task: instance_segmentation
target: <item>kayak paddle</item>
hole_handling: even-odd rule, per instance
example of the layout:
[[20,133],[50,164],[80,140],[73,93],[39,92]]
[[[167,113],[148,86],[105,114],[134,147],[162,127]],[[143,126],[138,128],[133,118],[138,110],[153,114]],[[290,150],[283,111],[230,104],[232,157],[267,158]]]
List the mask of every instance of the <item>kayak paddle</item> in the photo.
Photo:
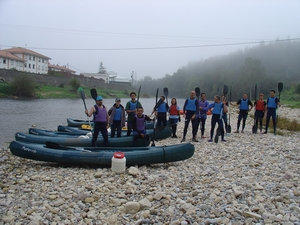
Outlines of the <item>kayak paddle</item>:
[[164,89],[163,87],[164,96],[165,94],[167,105],[168,103],[168,92],[169,94],[168,89],[166,86]]
[[[253,134],[257,133],[256,118],[254,113],[254,124],[252,128],[252,132]],[[256,103],[257,99],[257,84],[255,84],[254,97],[256,99],[254,99]]]
[[[227,128],[227,133],[231,133],[230,117],[230,112],[228,110],[228,117],[229,115],[228,120],[229,118]],[[231,93],[231,89],[230,87],[229,94],[229,107],[231,103],[232,91]]]
[[139,100],[141,88],[141,84],[138,91],[137,100],[137,108],[138,106]]
[[[84,91],[82,87],[80,87],[79,86],[78,91],[80,94],[82,101],[83,101],[85,110],[87,110],[85,99],[85,95]],[[91,125],[89,117],[87,115],[88,119],[90,128],[91,126]]]
[[98,95],[97,94],[97,90],[93,88],[93,89],[90,90],[91,97],[96,101],[96,99]]
[[[154,134],[152,139],[152,143],[151,146],[155,146],[155,142],[154,142],[156,134],[156,115],[154,118]],[[158,98],[159,88],[157,88],[156,93],[156,97],[155,106],[152,114],[151,115],[154,113],[156,107],[158,102]]]
[[198,101],[199,100],[200,94],[200,88],[198,87],[196,87],[195,90]]
[[[279,82],[278,85],[279,99],[280,102],[280,96],[283,89],[283,83],[281,82]],[[276,124],[278,120],[278,112],[276,118]]]

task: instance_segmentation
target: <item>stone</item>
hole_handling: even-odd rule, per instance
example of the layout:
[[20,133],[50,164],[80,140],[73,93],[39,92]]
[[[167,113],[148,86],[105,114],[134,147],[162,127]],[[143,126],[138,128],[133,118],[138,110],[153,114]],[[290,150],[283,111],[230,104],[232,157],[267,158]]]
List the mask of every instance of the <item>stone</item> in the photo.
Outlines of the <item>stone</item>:
[[138,212],[139,212],[140,208],[140,204],[137,202],[130,201],[132,202],[127,202],[125,205],[125,213],[134,214]]
[[57,198],[57,195],[50,195],[47,197],[51,200],[53,200]]
[[139,201],[140,207],[142,209],[151,208],[151,202],[146,198],[143,199]]
[[157,200],[161,200],[163,197],[163,193],[159,192],[157,192],[153,197],[153,199]]
[[141,214],[143,218],[149,218],[150,216],[150,210],[146,210],[141,213]]
[[58,207],[64,204],[66,202],[62,199],[59,199],[55,201],[54,200],[53,205],[56,207]]
[[131,166],[128,170],[128,173],[133,176],[138,176],[140,173],[139,169],[135,167]]
[[99,171],[95,173],[94,176],[96,178],[101,178],[102,177],[102,173]]
[[95,201],[96,200],[92,197],[88,197],[84,199],[84,202],[87,203],[91,203]]
[[261,219],[262,217],[262,216],[256,213],[250,212],[244,212],[242,213],[245,217],[249,217],[257,219]]

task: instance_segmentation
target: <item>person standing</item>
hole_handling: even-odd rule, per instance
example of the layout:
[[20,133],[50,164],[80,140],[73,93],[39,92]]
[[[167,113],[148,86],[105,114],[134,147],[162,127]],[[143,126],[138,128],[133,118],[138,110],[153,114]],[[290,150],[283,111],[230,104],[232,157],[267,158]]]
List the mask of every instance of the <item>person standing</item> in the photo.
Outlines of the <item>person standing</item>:
[[[239,133],[239,131],[241,120],[243,120],[242,123],[242,129],[241,133],[244,133],[244,130],[248,113],[253,107],[253,106],[252,102],[248,99],[248,95],[247,94],[243,94],[243,98],[238,101],[237,104],[238,106],[239,104],[239,113],[237,125],[237,131],[236,129],[235,133]],[[249,107],[249,106],[251,106],[250,110]]]
[[[228,118],[227,116],[228,112],[225,113],[224,111],[222,115],[222,120],[224,121],[224,125],[226,133],[229,133],[227,132],[228,130]],[[224,103],[228,108],[229,104],[227,98],[224,94],[221,98],[221,101],[224,102]]]
[[276,110],[279,105],[280,107],[280,101],[275,95],[275,90],[272,90],[271,89],[269,98],[267,100],[267,108],[266,125],[266,129],[264,133],[267,134],[270,120],[271,116],[272,118],[274,130],[274,134],[276,135]]
[[258,123],[259,125],[260,131],[262,134],[262,127],[263,119],[266,108],[266,103],[263,98],[264,98],[264,94],[262,93],[259,94],[259,99],[254,103],[255,109],[255,125],[256,129],[255,130],[257,134]]
[[108,146],[108,134],[107,130],[108,126],[108,121],[109,117],[105,106],[103,104],[103,100],[101,96],[97,96],[96,100],[96,104],[89,110],[91,111],[85,110],[86,115],[89,117],[94,116],[93,123],[94,121],[94,128],[92,140],[92,147],[94,147],[96,146],[96,142],[99,134],[99,132],[101,132],[104,142],[104,146]]
[[206,137],[204,135],[205,129],[205,125],[207,117],[207,113],[209,104],[207,100],[206,99],[206,95],[205,93],[201,93],[201,99],[199,101],[199,120],[201,133],[201,137],[202,139]]
[[117,132],[117,137],[121,137],[121,133],[122,129],[125,125],[125,110],[123,106],[121,104],[121,100],[118,98],[116,98],[115,103],[110,109],[108,112],[109,118],[109,122],[111,129],[111,135],[112,139],[115,135],[116,130]]
[[177,102],[176,98],[172,98],[171,103],[171,105],[169,109],[169,121],[171,125],[172,129],[172,138],[177,138],[176,132],[177,130],[177,123],[180,122],[180,110],[178,106],[177,107]]
[[136,98],[136,94],[135,92],[131,92],[130,95],[131,100],[128,102],[127,103],[125,109],[128,115],[127,120],[127,136],[131,136],[130,135],[133,129],[133,121],[136,114],[137,108],[141,108],[142,106],[140,102],[137,102]]
[[163,96],[161,96],[159,102],[161,103],[154,109],[157,116],[157,127],[164,126],[168,125],[167,124],[167,113],[169,109],[169,107],[167,103],[165,101],[165,97]]
[[222,141],[226,142],[226,140],[224,138],[224,128],[222,118],[223,111],[225,114],[227,111],[228,110],[226,105],[225,102],[221,102],[221,97],[219,96],[215,96],[214,99],[214,103],[210,104],[208,107],[208,109],[212,109],[211,129],[210,133],[210,137],[209,142],[212,142],[213,140],[214,131],[216,123],[218,123],[218,129],[221,135]]
[[190,122],[192,122],[192,133],[193,137],[192,141],[197,142],[198,142],[196,138],[197,128],[197,121],[196,116],[198,113],[199,109],[198,100],[197,100],[195,91],[191,91],[190,96],[185,102],[184,104],[183,111],[185,119],[184,131],[183,132],[183,137],[181,141],[181,142],[185,142],[186,138],[187,130]]

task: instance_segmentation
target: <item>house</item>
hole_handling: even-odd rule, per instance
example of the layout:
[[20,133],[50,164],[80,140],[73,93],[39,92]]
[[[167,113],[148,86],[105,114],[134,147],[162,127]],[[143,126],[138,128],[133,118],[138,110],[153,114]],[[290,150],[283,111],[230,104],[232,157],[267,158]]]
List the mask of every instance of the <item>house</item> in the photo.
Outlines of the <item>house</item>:
[[70,69],[66,66],[65,65],[63,66],[57,65],[59,64],[54,65],[49,63],[48,65],[48,69],[49,71],[53,71],[65,73],[69,73],[74,74],[76,71]]
[[39,74],[47,74],[48,72],[48,65],[50,58],[34,51],[25,48],[19,47],[16,47],[12,48],[0,50],[0,68],[5,69],[15,69],[19,71],[21,71]]
[[83,73],[79,74],[82,75],[86,77],[92,77],[97,79],[101,79],[105,81],[106,84],[110,83],[111,79],[114,77],[116,77],[116,75],[111,73],[108,73],[103,65],[102,61],[100,64],[99,71],[98,73]]

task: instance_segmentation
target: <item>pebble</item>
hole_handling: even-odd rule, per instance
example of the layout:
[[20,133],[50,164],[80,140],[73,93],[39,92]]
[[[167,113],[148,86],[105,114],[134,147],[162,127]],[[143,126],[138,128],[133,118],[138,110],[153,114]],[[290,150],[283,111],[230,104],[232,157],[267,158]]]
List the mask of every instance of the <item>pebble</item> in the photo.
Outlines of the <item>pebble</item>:
[[125,205],[125,212],[128,213],[133,214],[137,213],[140,209],[140,204],[137,202],[130,201],[132,202],[127,202]]
[[139,169],[136,167],[131,166],[128,170],[128,173],[133,176],[138,176],[140,173]]

